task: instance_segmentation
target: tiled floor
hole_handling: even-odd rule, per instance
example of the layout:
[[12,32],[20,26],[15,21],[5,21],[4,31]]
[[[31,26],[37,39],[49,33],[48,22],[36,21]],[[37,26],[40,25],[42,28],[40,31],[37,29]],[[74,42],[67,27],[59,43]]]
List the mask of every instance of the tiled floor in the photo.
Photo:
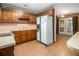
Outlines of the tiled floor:
[[75,51],[68,48],[67,49],[66,42],[70,37],[71,36],[61,35],[57,35],[57,42],[55,42],[55,43],[48,46],[46,46],[42,44],[36,40],[28,42],[15,46],[14,55],[17,56],[73,56],[77,55],[78,57],[79,54]]

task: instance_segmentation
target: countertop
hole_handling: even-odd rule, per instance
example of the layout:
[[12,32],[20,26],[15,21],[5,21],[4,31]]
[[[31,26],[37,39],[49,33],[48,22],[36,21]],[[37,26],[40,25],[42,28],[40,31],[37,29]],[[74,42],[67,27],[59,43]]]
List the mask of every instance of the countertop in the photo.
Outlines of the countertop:
[[79,53],[79,32],[77,32],[67,41],[67,45],[69,48],[77,50]]
[[[11,33],[13,31],[25,30],[29,30],[36,29],[36,25],[30,24],[0,24],[0,35],[3,35],[4,32],[4,34],[7,33]],[[15,45],[15,40],[13,36],[4,36],[0,37],[0,49],[5,48],[10,46]]]
[[0,37],[0,49],[2,49],[8,47],[15,45],[15,40],[13,36],[3,36],[5,37]]
[[0,24],[0,32],[10,31],[14,31],[23,30],[27,30],[36,29],[36,25],[30,24],[2,24],[4,25]]

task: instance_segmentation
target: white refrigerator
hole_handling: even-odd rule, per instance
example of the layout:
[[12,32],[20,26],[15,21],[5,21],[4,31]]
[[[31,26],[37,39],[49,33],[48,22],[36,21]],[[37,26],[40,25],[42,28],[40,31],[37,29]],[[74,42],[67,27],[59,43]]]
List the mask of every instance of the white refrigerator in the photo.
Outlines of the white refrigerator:
[[39,16],[41,17],[37,17],[37,40],[45,44],[45,45],[49,45],[49,44],[53,43],[53,31],[52,18],[53,20],[52,16]]

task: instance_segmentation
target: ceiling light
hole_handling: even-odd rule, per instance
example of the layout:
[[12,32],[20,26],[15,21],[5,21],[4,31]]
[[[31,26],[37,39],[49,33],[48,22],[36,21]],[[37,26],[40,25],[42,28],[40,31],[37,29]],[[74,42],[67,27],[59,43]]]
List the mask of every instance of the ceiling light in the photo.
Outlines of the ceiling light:
[[23,5],[26,7],[28,7],[28,5],[26,4]]
[[31,4],[29,3],[24,4],[25,7],[31,6]]

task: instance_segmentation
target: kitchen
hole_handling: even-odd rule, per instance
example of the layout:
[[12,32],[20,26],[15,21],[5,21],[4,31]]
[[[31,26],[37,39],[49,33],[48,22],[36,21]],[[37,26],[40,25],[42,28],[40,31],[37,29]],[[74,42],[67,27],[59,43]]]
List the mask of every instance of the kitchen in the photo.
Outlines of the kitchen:
[[[24,12],[21,10],[13,8],[6,7],[5,8],[6,4],[1,4],[0,7],[1,5],[0,12],[1,15],[0,20],[0,25],[1,29],[0,30],[2,36],[2,33],[3,35],[2,37],[7,36],[9,35],[7,34],[9,33],[11,33],[12,32],[15,37],[14,40],[15,38],[16,44],[15,42],[16,45],[26,42],[34,40],[38,37],[37,36],[36,34],[37,34],[36,30],[37,32],[36,25],[36,17],[37,19],[36,15],[32,14],[33,13],[28,13]],[[51,8],[50,11],[49,9],[47,13],[46,12],[44,13],[49,14],[52,15],[52,11],[53,11]],[[4,51],[2,52],[3,56],[5,54],[6,56],[6,53],[8,53],[9,55],[10,51],[9,53],[7,52],[4,52],[7,50],[3,49]],[[6,34],[8,35],[4,35],[5,33]],[[12,51],[11,49],[11,52],[12,53],[13,49]],[[12,55],[14,54],[11,54]]]
[[[41,8],[40,5],[43,6],[43,4],[36,4],[32,7],[34,7],[34,8],[32,9],[36,9],[36,6],[35,8],[34,6],[37,5],[37,7],[39,6],[41,10],[41,12],[40,10],[38,14],[38,11],[34,10],[32,10],[31,12],[30,8],[28,8],[26,12],[26,9],[23,9],[23,7],[26,8],[24,7],[30,7],[30,4],[26,3],[28,4],[22,4],[22,7],[21,4],[14,3],[10,4],[12,3],[5,3],[7,4],[1,3],[0,6],[0,35],[1,33],[0,37],[1,42],[0,46],[1,44],[0,48],[1,47],[0,51],[0,55],[13,55],[11,56],[16,55],[54,55],[59,54],[57,55],[63,55],[63,54],[65,47],[68,51],[71,51],[70,53],[72,55],[71,53],[73,53],[73,51],[70,50],[72,49],[68,49],[65,45],[65,43],[63,43],[64,39],[63,41],[63,37],[65,40],[66,42],[69,38],[70,40],[71,35],[66,36],[68,35],[62,36],[64,35],[63,33],[61,37],[61,33],[60,33],[58,28],[60,28],[56,25],[59,25],[57,20],[59,19],[55,18],[56,16],[55,11],[57,11],[53,8],[51,8],[52,4],[45,4],[45,6]],[[36,36],[38,35],[37,32],[38,31],[37,28],[37,17],[38,17],[41,16],[40,18],[42,19],[42,16],[45,16],[51,20],[49,24],[49,21],[47,21],[47,27],[46,25],[47,30],[49,31],[47,31],[49,35],[46,36],[46,37],[48,36],[48,38],[53,38],[50,40],[52,40],[50,44],[45,43],[45,42],[37,40],[40,39]],[[53,51],[52,52],[52,48],[54,50],[61,46],[64,47],[63,51],[61,48],[59,49],[61,51],[62,50],[62,54],[59,53],[59,50],[57,53]],[[43,33],[44,31],[41,32],[43,35],[41,35],[42,37],[41,40],[44,39],[46,38],[42,36],[45,35],[45,33]],[[60,14],[56,15],[59,17],[63,16]],[[45,26],[43,25],[40,26],[42,27],[41,29],[42,31],[45,27],[43,28],[42,26]],[[76,32],[75,33],[79,30],[78,29],[74,31]],[[39,51],[40,49],[42,52],[41,54]],[[4,39],[10,39],[6,41]],[[59,40],[61,39],[62,41],[61,43]],[[49,25],[50,23],[52,25]],[[52,28],[51,29],[51,30],[48,29]],[[11,38],[11,39],[9,38],[10,36]],[[53,54],[52,54],[53,52],[55,53]],[[75,27],[77,26],[76,24]],[[62,27],[61,29],[62,32]],[[49,34],[52,33],[51,35]],[[67,53],[69,52],[64,52]],[[63,26],[59,26],[61,27]],[[57,26],[57,30],[56,28]],[[4,45],[3,43],[4,41]],[[55,44],[56,42],[57,44]],[[56,47],[54,46],[56,45]],[[34,11],[34,14],[33,12]],[[9,42],[10,41],[12,42]],[[8,43],[5,43],[6,42]],[[37,49],[34,49],[35,48]],[[75,52],[74,53],[75,55]]]

